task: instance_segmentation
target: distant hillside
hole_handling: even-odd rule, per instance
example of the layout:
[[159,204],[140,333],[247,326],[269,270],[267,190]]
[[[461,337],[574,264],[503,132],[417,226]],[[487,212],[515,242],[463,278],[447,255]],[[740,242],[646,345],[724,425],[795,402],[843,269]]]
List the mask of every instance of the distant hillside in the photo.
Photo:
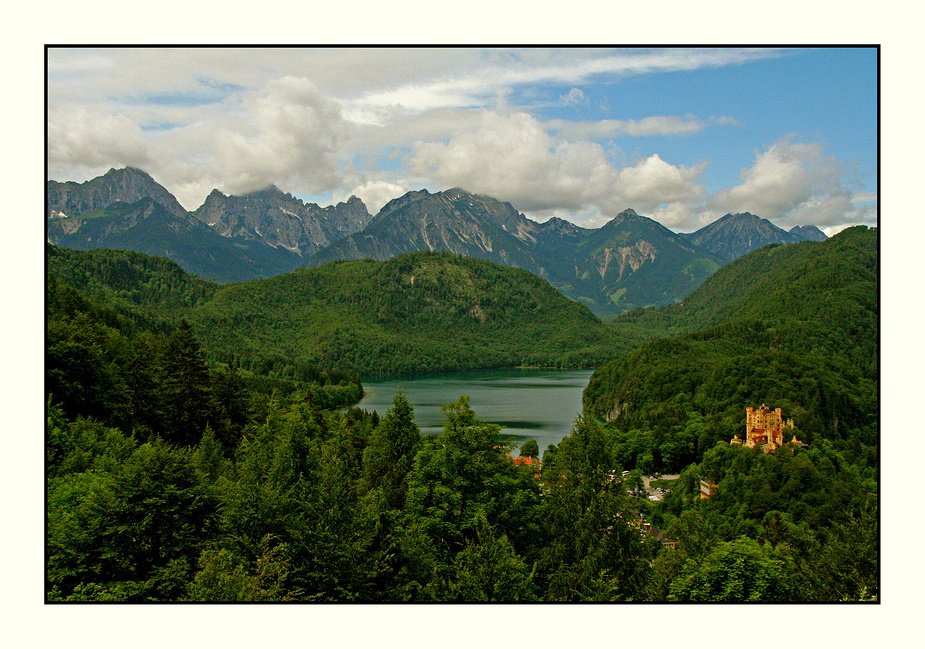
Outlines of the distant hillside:
[[690,243],[682,237],[649,218],[638,215],[634,210],[626,210],[598,229],[587,231],[586,236],[575,245],[575,250],[569,255],[563,278],[575,292],[590,298],[597,307],[614,313],[642,306],[656,306],[675,303],[696,288],[722,265],[722,260]]
[[788,232],[802,237],[807,240],[814,241],[824,241],[828,238],[826,234],[821,231],[817,226],[805,226],[795,226]]
[[[766,246],[722,268],[680,304],[653,311],[626,315],[629,327],[690,332],[675,337],[652,341],[598,369],[585,392],[585,407],[622,429],[655,427],[664,435],[683,427],[692,412],[704,416],[710,435],[699,442],[701,451],[718,441],[727,441],[740,430],[744,406],[765,403],[783,408],[796,422],[805,438],[856,439],[870,445],[876,442],[879,329],[878,275],[878,230],[855,226],[823,242],[806,242],[791,246]],[[622,318],[611,324],[620,336]]]
[[655,310],[638,311],[625,314],[614,320],[611,325],[619,331],[632,323],[640,327],[674,334],[694,332],[738,318],[759,318],[807,320],[823,316],[835,327],[846,323],[838,320],[839,307],[834,303],[845,289],[839,285],[863,276],[867,291],[864,309],[875,310],[878,259],[877,230],[858,226],[823,242],[804,242],[793,245],[770,245],[746,255],[723,267],[680,303]]
[[48,244],[46,248],[46,264],[48,275],[88,296],[108,305],[122,315],[142,324],[143,328],[156,329],[174,325],[193,307],[212,298],[221,285],[187,273],[174,260],[132,251],[111,249],[75,250]]
[[215,350],[259,350],[313,362],[319,361],[368,374],[388,374],[530,365],[562,367],[593,367],[612,356],[613,333],[588,310],[564,297],[544,281],[526,271],[447,253],[412,253],[381,262],[368,260],[333,263],[264,280],[223,287],[213,300],[190,311],[190,318],[205,347]]

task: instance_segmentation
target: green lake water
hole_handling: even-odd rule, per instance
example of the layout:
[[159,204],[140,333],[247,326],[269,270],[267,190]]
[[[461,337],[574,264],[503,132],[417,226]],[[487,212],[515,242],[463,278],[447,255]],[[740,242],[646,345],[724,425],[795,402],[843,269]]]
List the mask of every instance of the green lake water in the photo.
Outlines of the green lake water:
[[513,438],[519,444],[528,439],[535,439],[542,453],[551,444],[557,444],[570,432],[576,418],[581,412],[582,393],[592,374],[591,370],[506,369],[458,372],[383,379],[363,378],[365,394],[358,406],[368,411],[377,411],[381,417],[392,405],[392,399],[399,389],[407,396],[414,409],[415,419],[423,434],[441,434],[445,418],[440,406],[460,399],[460,395],[469,395],[471,407],[478,419],[503,426],[502,435]]

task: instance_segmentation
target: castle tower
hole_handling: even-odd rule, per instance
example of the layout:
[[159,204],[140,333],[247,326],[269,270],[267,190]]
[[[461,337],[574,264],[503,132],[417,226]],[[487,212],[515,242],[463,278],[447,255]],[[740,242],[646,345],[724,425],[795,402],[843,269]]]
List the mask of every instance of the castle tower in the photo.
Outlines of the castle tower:
[[746,407],[746,431],[745,440],[740,440],[737,435],[731,442],[745,445],[749,447],[760,446],[764,448],[765,452],[772,452],[784,444],[783,432],[785,427],[793,428],[793,419],[788,419],[785,424],[782,414],[782,408],[772,410],[763,404],[758,408]]

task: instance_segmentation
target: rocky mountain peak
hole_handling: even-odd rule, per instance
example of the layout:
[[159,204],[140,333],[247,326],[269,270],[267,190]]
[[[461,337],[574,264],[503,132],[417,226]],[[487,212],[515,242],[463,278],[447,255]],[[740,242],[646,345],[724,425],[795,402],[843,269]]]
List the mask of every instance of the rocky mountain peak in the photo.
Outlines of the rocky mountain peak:
[[805,240],[800,236],[781,229],[768,220],[747,212],[733,214],[729,213],[695,232],[684,235],[690,242],[719,256],[727,262],[772,243],[794,243]]
[[425,188],[418,191],[410,191],[403,195],[388,202],[378,213],[372,221],[377,222],[386,215],[394,211],[405,207],[413,203],[428,197],[432,195]]
[[189,217],[188,213],[171,193],[157,182],[148,173],[133,167],[127,167],[120,169],[111,169],[103,175],[82,183],[47,181],[47,217],[57,212],[68,216],[75,216],[102,209],[116,202],[133,203],[142,198],[151,198],[160,204],[173,215],[185,219]]
[[807,240],[816,241],[824,241],[828,239],[827,235],[814,225],[803,225],[799,226],[795,226],[789,230],[789,232],[798,236],[802,237]]

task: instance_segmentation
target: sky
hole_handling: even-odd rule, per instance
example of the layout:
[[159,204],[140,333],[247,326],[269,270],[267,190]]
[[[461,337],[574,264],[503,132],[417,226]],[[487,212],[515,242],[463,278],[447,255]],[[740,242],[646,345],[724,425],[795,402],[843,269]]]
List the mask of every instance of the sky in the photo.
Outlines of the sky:
[[506,201],[535,221],[557,216],[586,227],[599,227],[628,207],[678,232],[694,231],[727,213],[752,212],[785,228],[814,224],[830,235],[851,224],[877,224],[878,53],[875,48],[273,48],[51,48],[47,50],[47,159],[49,180],[82,182],[114,168],[133,166],[147,171],[192,211],[216,188],[227,194],[240,194],[274,185],[304,200],[325,205],[359,196],[373,214],[390,200],[412,190],[441,191],[455,186]]

